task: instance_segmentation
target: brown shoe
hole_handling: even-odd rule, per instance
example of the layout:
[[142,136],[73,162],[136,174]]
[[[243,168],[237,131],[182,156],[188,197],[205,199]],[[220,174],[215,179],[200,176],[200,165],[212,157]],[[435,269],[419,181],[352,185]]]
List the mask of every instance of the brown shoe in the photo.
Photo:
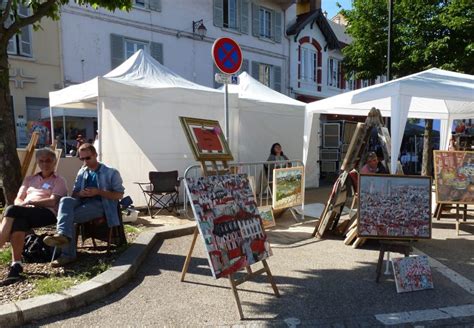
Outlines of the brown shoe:
[[45,244],[51,247],[62,247],[68,245],[70,241],[69,242],[69,238],[63,235],[59,234],[56,234],[52,236],[46,236],[43,241],[44,241]]
[[71,263],[75,261],[76,259],[76,257],[70,257],[62,256],[51,262],[51,266],[56,268],[57,267],[61,267]]

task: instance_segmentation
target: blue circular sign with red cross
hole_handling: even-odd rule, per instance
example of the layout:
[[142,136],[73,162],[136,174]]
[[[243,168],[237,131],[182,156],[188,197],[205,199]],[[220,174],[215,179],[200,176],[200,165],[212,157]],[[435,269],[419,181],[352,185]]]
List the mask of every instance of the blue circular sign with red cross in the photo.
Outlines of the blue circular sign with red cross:
[[218,68],[224,73],[229,74],[233,74],[239,71],[242,63],[242,52],[239,45],[232,39],[227,37],[223,37],[216,40],[213,45],[212,50],[212,55],[215,63]]

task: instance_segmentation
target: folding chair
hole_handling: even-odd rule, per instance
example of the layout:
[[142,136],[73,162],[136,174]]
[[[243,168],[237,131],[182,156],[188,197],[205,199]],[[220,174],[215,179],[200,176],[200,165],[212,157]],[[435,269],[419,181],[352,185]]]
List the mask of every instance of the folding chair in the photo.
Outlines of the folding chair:
[[[147,201],[147,207],[151,218],[158,214],[162,209],[166,209],[169,213],[175,210],[177,215],[179,215],[177,207],[179,198],[179,189],[181,180],[178,176],[178,170],[173,171],[163,172],[157,172],[153,171],[149,172],[149,180],[151,181],[146,183],[134,182],[139,185]],[[151,209],[158,206],[157,211],[153,214]]]

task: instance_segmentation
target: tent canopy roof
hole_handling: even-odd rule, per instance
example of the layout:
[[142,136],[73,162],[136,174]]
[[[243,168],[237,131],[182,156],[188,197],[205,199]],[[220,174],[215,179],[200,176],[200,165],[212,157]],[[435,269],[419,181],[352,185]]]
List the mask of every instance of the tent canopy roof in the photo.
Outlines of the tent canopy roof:
[[119,66],[107,74],[102,77],[97,77],[80,84],[70,86],[61,90],[50,93],[50,106],[54,107],[73,108],[89,108],[96,109],[96,103],[99,92],[99,84],[102,79],[134,87],[151,89],[172,88],[178,88],[205,91],[215,93],[220,91],[197,84],[187,80],[180,76],[161,64],[143,50],[139,50],[132,56]]
[[[234,93],[238,94],[239,99],[244,99],[258,101],[268,103],[297,106],[306,107],[305,103],[299,101],[289,97],[266,86],[258,81],[252,77],[246,72],[242,72],[239,76],[240,82],[238,85],[228,85],[228,89],[230,93]],[[222,90],[222,87],[218,90]]]
[[406,96],[411,97],[408,117],[437,119],[456,118],[464,118],[468,115],[474,116],[474,76],[433,68],[428,70],[394,80],[345,93],[308,104],[307,113],[330,113],[360,115],[366,115],[372,106],[381,110],[384,116],[391,116],[391,97],[400,96]]

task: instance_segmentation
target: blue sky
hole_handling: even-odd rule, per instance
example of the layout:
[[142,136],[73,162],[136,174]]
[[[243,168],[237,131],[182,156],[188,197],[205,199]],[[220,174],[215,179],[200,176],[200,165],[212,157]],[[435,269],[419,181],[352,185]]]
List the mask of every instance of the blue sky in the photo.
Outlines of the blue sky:
[[[332,18],[334,16],[342,9],[351,9],[351,6],[352,0],[322,0],[322,7],[323,11],[327,11],[328,13],[328,18]],[[342,8],[338,8],[336,4],[338,1]]]

